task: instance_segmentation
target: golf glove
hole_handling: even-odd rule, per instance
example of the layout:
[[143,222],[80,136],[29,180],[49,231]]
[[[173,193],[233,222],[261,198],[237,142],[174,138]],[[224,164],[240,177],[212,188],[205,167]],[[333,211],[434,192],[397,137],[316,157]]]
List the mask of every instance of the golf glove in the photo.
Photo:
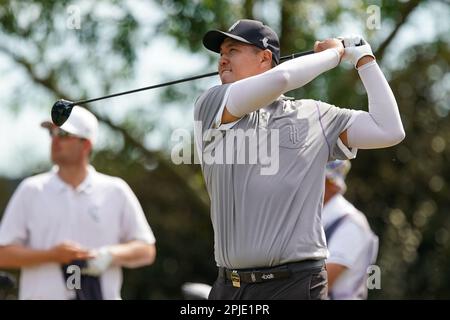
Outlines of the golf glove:
[[111,253],[107,247],[102,247],[96,252],[96,256],[93,258],[88,260],[87,263],[87,267],[82,270],[82,274],[88,275],[91,276],[99,276],[109,268],[112,262],[113,258]]
[[362,57],[367,56],[375,57],[369,44],[365,40],[362,36],[354,35],[339,37],[343,42],[345,48],[345,52],[342,60],[347,60],[351,62],[354,66],[356,68],[358,62]]

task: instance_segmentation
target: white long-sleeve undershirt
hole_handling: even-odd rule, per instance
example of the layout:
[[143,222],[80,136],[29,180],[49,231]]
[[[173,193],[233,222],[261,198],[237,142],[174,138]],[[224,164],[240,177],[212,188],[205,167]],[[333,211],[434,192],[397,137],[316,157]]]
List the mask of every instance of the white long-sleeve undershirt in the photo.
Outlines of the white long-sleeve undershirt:
[[[294,59],[284,63],[264,73],[238,81],[230,85],[229,91],[225,105],[228,111],[236,117],[241,117],[268,105],[278,98],[281,94],[300,87],[308,83],[322,73],[335,67],[339,62],[339,52],[335,49],[329,49],[322,52]],[[358,71],[368,96],[369,106],[369,112],[359,112],[347,129],[347,146],[353,148],[370,149],[388,147],[396,144],[405,138],[405,134],[395,98],[390,87],[377,63],[374,61],[361,66]]]
[[237,117],[241,117],[268,105],[274,101],[282,94],[289,91],[303,86],[308,83],[322,73],[337,66],[340,58],[337,49],[329,49],[314,54],[293,59],[283,63],[272,69],[261,74],[234,82],[230,85],[228,98],[225,104],[228,111],[233,115]]
[[357,115],[352,123],[347,129],[347,136],[348,146],[353,148],[370,149],[388,147],[396,144],[403,140],[405,135],[397,104],[392,91],[389,85],[377,63],[374,61],[364,65],[359,68],[358,72],[368,95],[368,112],[362,112]]

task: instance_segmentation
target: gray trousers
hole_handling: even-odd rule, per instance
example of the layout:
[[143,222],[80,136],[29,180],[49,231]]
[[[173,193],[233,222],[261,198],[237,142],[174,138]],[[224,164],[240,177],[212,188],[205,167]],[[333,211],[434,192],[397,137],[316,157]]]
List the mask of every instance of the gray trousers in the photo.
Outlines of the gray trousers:
[[210,300],[322,300],[327,299],[328,289],[327,273],[325,263],[321,266],[312,268],[305,270],[296,270],[295,266],[287,265],[291,272],[290,276],[286,278],[278,279],[255,283],[240,283],[240,287],[234,287],[230,279],[219,276],[212,287],[209,297]]

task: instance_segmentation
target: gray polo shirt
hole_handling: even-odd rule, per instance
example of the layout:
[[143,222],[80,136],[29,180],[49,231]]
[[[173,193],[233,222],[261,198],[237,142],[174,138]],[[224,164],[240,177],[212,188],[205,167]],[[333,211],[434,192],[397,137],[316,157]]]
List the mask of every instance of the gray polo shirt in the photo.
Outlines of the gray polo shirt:
[[211,202],[211,216],[215,238],[215,257],[217,265],[229,268],[267,267],[307,259],[320,259],[328,257],[321,219],[326,164],[329,160],[355,157],[356,150],[348,150],[338,137],[350,125],[358,111],[339,108],[319,101],[309,100],[290,100],[283,96],[268,106],[245,116],[233,123],[220,125],[220,119],[228,93],[229,85],[220,85],[210,89],[197,99],[194,110],[196,147],[201,160],[203,174]]

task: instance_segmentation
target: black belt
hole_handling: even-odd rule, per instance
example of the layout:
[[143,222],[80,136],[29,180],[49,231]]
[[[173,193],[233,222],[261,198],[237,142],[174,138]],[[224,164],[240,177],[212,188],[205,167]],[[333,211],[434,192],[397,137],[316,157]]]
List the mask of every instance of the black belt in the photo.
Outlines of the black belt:
[[302,260],[304,261],[295,262],[273,267],[266,268],[236,269],[236,270],[219,267],[219,277],[227,279],[232,281],[234,287],[240,287],[240,283],[256,283],[291,277],[292,273],[298,272],[310,269],[322,267],[324,264],[324,260]]

